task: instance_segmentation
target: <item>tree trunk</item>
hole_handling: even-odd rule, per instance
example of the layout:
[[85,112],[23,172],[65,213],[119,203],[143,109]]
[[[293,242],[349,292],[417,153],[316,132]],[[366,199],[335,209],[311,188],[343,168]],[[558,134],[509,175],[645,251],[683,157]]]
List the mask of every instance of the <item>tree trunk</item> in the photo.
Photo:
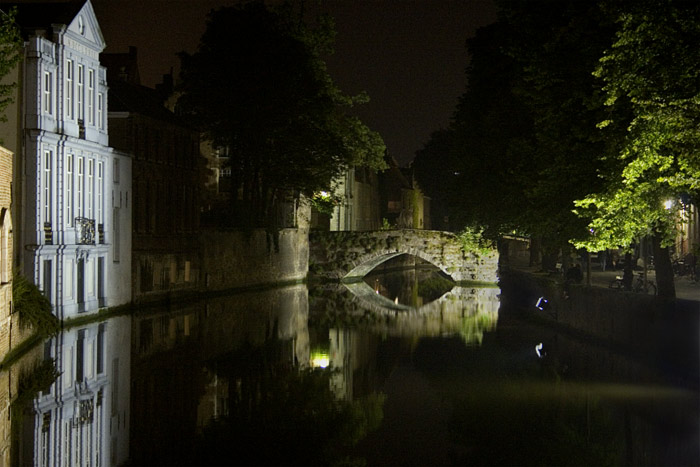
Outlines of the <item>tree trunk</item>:
[[543,245],[542,264],[542,269],[548,272],[555,271],[559,252],[558,248],[555,248],[550,245]]
[[632,263],[632,254],[626,251],[625,256],[623,274],[623,281],[624,289],[628,291],[632,290],[632,285],[634,277],[634,266]]
[[662,247],[660,238],[655,234],[652,238],[652,246],[653,250],[656,275],[657,287],[658,296],[668,298],[675,298],[676,296],[673,269],[668,248]]
[[533,267],[541,264],[540,256],[541,254],[541,238],[532,236],[530,243],[530,249],[529,266]]

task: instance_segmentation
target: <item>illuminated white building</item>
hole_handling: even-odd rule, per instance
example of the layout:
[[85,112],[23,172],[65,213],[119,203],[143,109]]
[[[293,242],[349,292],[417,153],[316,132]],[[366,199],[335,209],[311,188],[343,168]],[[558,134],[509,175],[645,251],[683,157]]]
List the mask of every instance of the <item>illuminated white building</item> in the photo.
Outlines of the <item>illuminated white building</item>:
[[126,155],[114,152],[108,143],[106,69],[100,65],[99,55],[106,46],[91,3],[87,0],[83,3],[31,3],[18,5],[17,21],[25,38],[24,59],[15,76],[19,84],[15,106],[8,109],[9,125],[3,125],[2,135],[7,146],[15,153],[14,210],[15,215],[16,263],[25,276],[33,280],[50,299],[59,318],[64,319],[85,312],[93,312],[102,307],[118,305],[130,301],[130,200],[131,160]]

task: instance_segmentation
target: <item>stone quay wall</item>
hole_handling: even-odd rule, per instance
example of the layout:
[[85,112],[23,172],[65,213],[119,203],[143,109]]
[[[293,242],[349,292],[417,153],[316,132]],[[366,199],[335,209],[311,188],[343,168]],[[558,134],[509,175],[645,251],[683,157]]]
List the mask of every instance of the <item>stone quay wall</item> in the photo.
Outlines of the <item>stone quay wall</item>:
[[261,229],[250,231],[203,231],[201,237],[201,251],[202,257],[201,266],[202,276],[200,291],[214,292],[284,283],[300,282],[306,279],[308,271],[309,245],[307,228],[290,228],[271,233]]
[[[700,358],[698,352],[700,348],[700,315],[697,301],[663,299],[655,296],[576,284],[566,287],[559,281],[549,277],[506,268],[501,271],[502,306],[516,307],[535,319],[551,323],[597,339],[639,356],[655,356],[670,372],[685,375],[692,385],[700,384]],[[540,297],[544,297],[548,302],[542,311],[535,306]]]

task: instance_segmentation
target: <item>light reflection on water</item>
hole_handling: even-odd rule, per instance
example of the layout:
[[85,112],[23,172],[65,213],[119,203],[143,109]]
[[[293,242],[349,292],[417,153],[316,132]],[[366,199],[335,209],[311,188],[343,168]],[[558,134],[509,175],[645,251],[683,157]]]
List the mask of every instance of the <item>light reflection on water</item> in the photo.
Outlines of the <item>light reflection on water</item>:
[[[694,465],[700,461],[698,391],[677,387],[660,377],[653,365],[518,319],[510,310],[500,309],[499,288],[454,287],[444,293],[401,271],[400,276],[371,277],[362,288],[337,285],[308,289],[303,285],[218,298],[169,309],[148,310],[65,331],[42,347],[43,359],[54,359],[60,375],[48,389],[35,395],[19,420],[14,417],[12,459],[21,465],[120,465],[128,460],[135,465],[215,464],[329,464],[344,458],[348,463],[364,459],[368,465],[503,465],[583,463],[589,464]],[[376,284],[386,301],[370,299],[376,294]],[[538,358],[535,346],[542,342],[544,358]]]

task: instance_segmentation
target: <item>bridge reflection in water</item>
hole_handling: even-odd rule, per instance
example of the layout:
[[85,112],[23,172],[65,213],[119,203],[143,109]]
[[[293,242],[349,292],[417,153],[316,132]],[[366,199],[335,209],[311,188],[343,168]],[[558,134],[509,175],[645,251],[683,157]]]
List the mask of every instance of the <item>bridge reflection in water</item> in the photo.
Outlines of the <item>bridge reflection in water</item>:
[[[633,357],[517,320],[513,310],[501,308],[498,287],[452,287],[444,293],[417,275],[404,271],[368,278],[368,282],[310,288],[302,285],[234,295],[140,312],[66,330],[27,356],[55,360],[60,377],[49,387],[41,387],[21,410],[22,420],[13,419],[12,436],[12,465],[117,465],[128,459],[128,465],[330,464],[367,458],[367,465],[447,464],[454,453],[459,463],[487,464],[501,455],[512,464],[563,464],[568,459],[587,459],[591,465],[607,459],[613,464],[698,464],[698,392],[677,388]],[[534,346],[543,341],[547,358],[538,358]],[[501,441],[505,439],[518,441],[510,451]]]

